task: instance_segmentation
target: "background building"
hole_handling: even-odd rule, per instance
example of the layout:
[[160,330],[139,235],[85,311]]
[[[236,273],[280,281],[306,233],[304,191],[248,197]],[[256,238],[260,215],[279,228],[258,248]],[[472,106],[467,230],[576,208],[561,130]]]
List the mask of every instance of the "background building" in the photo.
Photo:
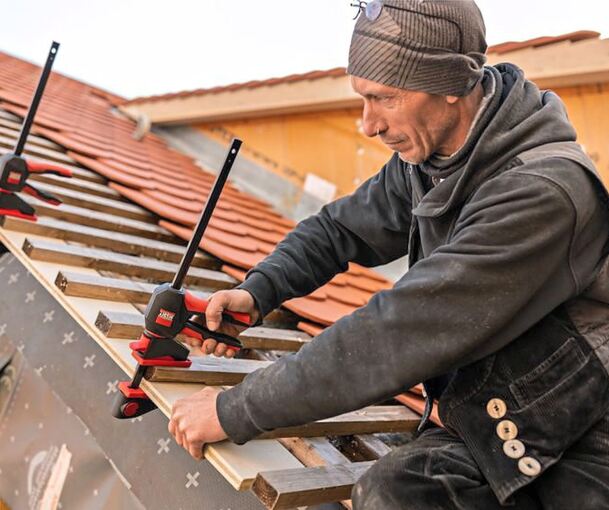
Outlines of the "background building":
[[[124,104],[121,108],[144,124],[151,122],[176,144],[212,166],[221,152],[209,149],[235,136],[245,139],[245,152],[258,170],[255,177],[245,170],[241,175],[241,185],[275,204],[281,211],[297,219],[318,208],[320,204],[350,192],[379,169],[390,156],[390,152],[379,140],[366,137],[361,130],[361,99],[352,92],[344,67],[279,78],[135,99]],[[560,95],[577,130],[580,141],[597,165],[604,179],[609,179],[609,55],[609,39],[599,39],[599,32],[580,31],[554,37],[542,37],[522,42],[508,42],[489,47],[488,63],[512,62],[520,66],[528,77],[542,88],[552,89]]]

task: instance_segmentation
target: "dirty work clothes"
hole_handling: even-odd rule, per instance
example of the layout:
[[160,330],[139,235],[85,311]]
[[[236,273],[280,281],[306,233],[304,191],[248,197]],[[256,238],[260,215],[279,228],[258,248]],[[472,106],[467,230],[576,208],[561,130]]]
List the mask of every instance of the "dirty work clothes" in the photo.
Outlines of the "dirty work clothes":
[[[419,382],[442,378],[439,412],[445,424],[464,441],[501,504],[548,470],[577,439],[609,410],[609,288],[591,300],[581,295],[597,278],[607,251],[609,230],[607,194],[579,145],[560,99],[552,92],[541,92],[515,67],[508,64],[486,69],[494,76],[495,90],[471,135],[474,141],[441,168],[446,178],[435,187],[429,186],[431,160],[418,167],[404,163],[396,155],[375,175],[353,193],[326,206],[320,213],[300,223],[268,258],[255,267],[241,287],[252,293],[263,315],[287,299],[311,292],[348,267],[349,260],[368,266],[383,264],[409,252],[410,270],[390,289],[375,294],[369,303],[325,330],[301,350],[247,376],[242,383],[220,394],[216,402],[220,423],[233,442],[244,443],[266,430],[310,422],[353,410],[390,398]],[[538,476],[523,476],[501,449],[487,447],[496,420],[487,414],[486,405],[493,397],[501,397],[528,453],[542,465]],[[566,304],[571,321],[543,320],[558,308]],[[540,334],[519,339],[542,321]],[[557,325],[558,335],[546,334],[546,326]],[[575,396],[564,388],[578,389]],[[483,427],[489,437],[478,434]]]
[[442,429],[436,428],[427,430],[416,440],[391,452],[376,463],[354,486],[352,496],[354,510],[498,510],[502,509],[527,510],[609,510],[609,414],[590,429],[584,437],[566,451],[560,463],[548,469],[545,475],[515,494],[509,504],[501,507],[466,445],[457,437]]

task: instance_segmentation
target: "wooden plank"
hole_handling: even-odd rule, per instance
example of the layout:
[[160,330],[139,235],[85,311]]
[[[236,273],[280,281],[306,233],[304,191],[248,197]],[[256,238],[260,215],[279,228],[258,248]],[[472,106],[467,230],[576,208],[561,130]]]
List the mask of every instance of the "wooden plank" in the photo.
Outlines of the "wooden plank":
[[84,208],[67,204],[63,204],[59,206],[53,206],[44,202],[27,195],[21,193],[20,197],[35,208],[37,215],[42,216],[46,216],[69,222],[116,232],[139,236],[148,239],[152,239],[175,244],[184,245],[184,242],[163,228],[157,225],[127,218],[123,218],[110,214],[94,211]]
[[351,462],[325,438],[298,438],[292,437],[290,438],[282,438],[277,440],[285,447],[307,467],[315,467],[327,465],[347,464]]
[[41,182],[37,182],[34,186],[38,189],[51,194],[58,198],[65,204],[73,205],[86,208],[93,211],[97,211],[110,214],[117,216],[141,221],[147,223],[157,223],[158,218],[147,210],[140,207],[134,204],[89,194],[85,192],[71,190],[52,184]]
[[[209,386],[220,386],[235,385],[241,382],[246,375],[260,368],[268,367],[272,362],[244,359],[229,359],[211,355],[203,357],[191,357],[192,365],[190,369],[179,369],[163,370],[163,367],[151,367],[147,370],[145,375],[146,379],[152,382],[178,382],[191,383],[195,382]],[[193,373],[197,374],[196,380],[190,377]]]
[[254,482],[252,489],[255,494],[268,509],[279,510],[339,501],[350,498],[352,487],[361,476],[373,465],[374,461],[312,468],[301,468],[279,471],[263,472],[259,473]]
[[104,184],[93,182],[76,177],[66,179],[52,174],[32,174],[29,178],[30,181],[43,182],[71,190],[83,192],[100,197],[112,199],[118,201],[127,202],[129,201],[113,189]]
[[[129,377],[134,376],[135,362],[125,341],[106,338],[93,325],[99,309],[110,309],[118,311],[133,311],[133,306],[126,303],[115,303],[107,301],[97,301],[64,295],[53,283],[56,276],[62,265],[46,262],[34,261],[28,258],[20,248],[25,239],[25,235],[14,232],[10,232],[0,228],[0,240],[73,318],[93,340],[97,342]],[[245,490],[249,489],[257,473],[267,469],[278,470],[296,467],[301,465],[281,444],[272,440],[253,440],[242,446],[238,446],[228,442],[224,442],[207,445],[204,451],[205,457],[227,480],[236,490]],[[141,385],[148,395],[165,415],[169,418],[173,403],[177,400],[193,394],[203,386],[194,384],[154,383],[144,380]],[[82,272],[94,275],[93,270],[83,269]]]
[[[317,467],[329,465],[351,464],[349,460],[325,438],[283,438],[277,440],[301,462],[307,467]],[[352,504],[350,500],[341,500],[341,504],[346,508],[352,510]]]
[[421,418],[410,410],[402,406],[370,406],[360,410],[347,413],[334,417],[300,426],[287,427],[267,432],[259,437],[264,438],[299,437],[314,437],[380,433],[411,432],[415,430]]
[[[0,226],[8,230],[86,244],[93,247],[110,249],[124,254],[145,256],[169,262],[180,263],[186,248],[178,245],[149,239],[143,239],[137,236],[119,233],[82,225],[77,225],[47,217],[40,217],[37,222],[33,222],[11,217],[0,217]],[[217,260],[198,251],[193,260],[193,267],[198,267],[217,270],[221,267],[221,263]]]
[[69,272],[63,271],[59,271],[55,279],[55,285],[64,295],[75,297],[110,301],[115,302],[127,302],[132,303],[147,304],[156,285],[147,283],[99,276],[81,273]]
[[[281,350],[294,352],[299,350],[301,346],[308,342],[303,336],[291,330],[278,329],[265,327],[254,327],[246,330],[238,336],[246,349]],[[139,337],[143,331],[143,318],[141,314],[115,314],[111,312],[100,311],[96,324],[100,330],[107,336],[114,338],[131,339]]]
[[[89,268],[122,274],[156,282],[170,282],[178,269],[178,264],[160,261],[150,258],[132,256],[100,249],[54,243],[42,239],[26,238],[22,249],[31,259]],[[186,283],[203,286],[213,290],[232,288],[237,282],[233,278],[221,272],[201,268],[192,267],[185,279]]]

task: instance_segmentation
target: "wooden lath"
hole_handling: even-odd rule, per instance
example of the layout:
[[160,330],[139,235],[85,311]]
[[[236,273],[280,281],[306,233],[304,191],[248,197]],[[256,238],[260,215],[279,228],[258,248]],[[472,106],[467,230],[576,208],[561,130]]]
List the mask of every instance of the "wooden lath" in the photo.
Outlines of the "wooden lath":
[[[34,260],[53,262],[76,267],[86,267],[102,271],[109,271],[127,276],[132,276],[159,283],[170,281],[177,270],[178,264],[160,261],[146,257],[139,257],[117,253],[107,250],[62,244],[31,238],[26,238],[22,249],[28,256]],[[222,272],[196,267],[192,267],[185,280],[187,284],[203,286],[215,290],[231,288],[236,284],[236,280]]]
[[372,466],[374,462],[362,462],[320,467],[294,469],[259,473],[255,480],[252,488],[254,492],[265,506],[270,509],[277,510],[291,509],[302,506],[308,506],[346,499],[350,497],[352,487],[359,478]]
[[[80,225],[47,217],[41,217],[36,223],[12,217],[0,217],[0,226],[8,230],[24,233],[28,233],[60,240],[76,242],[97,248],[111,249],[113,251],[130,255],[144,256],[168,262],[179,263],[186,248],[175,244],[146,239],[133,235],[107,231],[102,229]],[[221,264],[217,259],[198,252],[193,261],[193,267],[197,267],[220,270]]]

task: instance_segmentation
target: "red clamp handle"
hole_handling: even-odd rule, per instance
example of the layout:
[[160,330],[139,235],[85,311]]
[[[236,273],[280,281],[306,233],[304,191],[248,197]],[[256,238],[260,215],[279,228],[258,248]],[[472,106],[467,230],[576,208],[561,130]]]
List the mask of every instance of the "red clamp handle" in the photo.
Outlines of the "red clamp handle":
[[72,171],[68,169],[55,165],[50,164],[43,162],[33,162],[26,159],[26,164],[28,169],[30,173],[35,173],[39,174],[48,173],[70,178],[72,175]]
[[40,200],[51,204],[57,206],[62,204],[62,202],[51,194],[42,191],[29,184],[26,184],[22,191]]
[[[209,301],[202,298],[199,298],[186,290],[184,301],[187,311],[193,313],[204,314],[209,304]],[[222,320],[239,326],[247,327],[251,326],[251,317],[245,313],[226,310],[222,314]]]

